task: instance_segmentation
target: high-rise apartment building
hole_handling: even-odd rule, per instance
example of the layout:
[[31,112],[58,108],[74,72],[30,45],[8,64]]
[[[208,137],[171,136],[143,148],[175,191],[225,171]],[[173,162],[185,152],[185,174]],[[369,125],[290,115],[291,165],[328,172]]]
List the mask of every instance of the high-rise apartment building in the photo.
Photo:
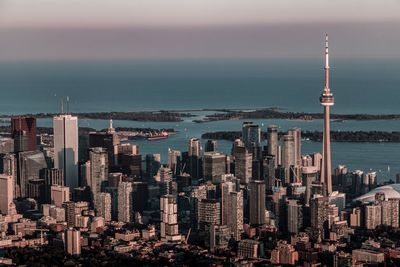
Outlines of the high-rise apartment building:
[[90,148],[89,154],[90,164],[90,186],[92,194],[92,200],[95,208],[98,208],[99,201],[98,197],[100,193],[104,187],[104,183],[107,181],[108,175],[108,154],[105,148],[100,147]]
[[71,255],[79,256],[81,253],[81,235],[80,231],[72,228],[70,228],[64,231],[64,247],[66,252]]
[[171,195],[165,195],[160,197],[160,215],[161,221],[160,226],[161,236],[161,240],[168,242],[177,242],[181,241],[181,235],[179,234],[178,223],[178,218],[177,211],[178,209],[177,204],[176,197]]
[[133,186],[131,182],[120,182],[118,186],[118,221],[123,222],[131,222],[133,221],[132,200],[133,202],[132,194],[133,190]]
[[229,208],[229,214],[226,218],[226,224],[229,228],[230,227],[233,238],[237,241],[241,239],[241,235],[243,232],[243,193],[244,192],[241,191],[237,192],[231,192],[229,193],[228,202],[227,204]]
[[100,192],[98,198],[97,211],[97,215],[100,217],[104,218],[105,223],[106,222],[110,222],[111,220],[111,205],[112,203],[111,194],[103,192],[101,194]]

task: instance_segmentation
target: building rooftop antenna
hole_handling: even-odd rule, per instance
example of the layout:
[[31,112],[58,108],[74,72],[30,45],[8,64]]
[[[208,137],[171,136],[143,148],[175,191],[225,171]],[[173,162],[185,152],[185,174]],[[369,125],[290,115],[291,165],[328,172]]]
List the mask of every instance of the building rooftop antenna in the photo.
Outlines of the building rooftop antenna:
[[62,97],[60,101],[61,101],[61,114],[64,114],[64,101]]
[[66,106],[67,104],[66,108],[67,110],[66,111],[68,115],[69,111],[69,96],[67,96],[66,99]]

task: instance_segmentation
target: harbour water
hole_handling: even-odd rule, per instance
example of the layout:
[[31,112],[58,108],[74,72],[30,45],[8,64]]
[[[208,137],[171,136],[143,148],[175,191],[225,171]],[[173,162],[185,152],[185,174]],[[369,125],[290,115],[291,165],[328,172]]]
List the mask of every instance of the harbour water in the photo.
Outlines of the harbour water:
[[[108,111],[173,110],[214,108],[248,108],[279,107],[290,111],[323,112],[318,100],[323,84],[322,61],[318,60],[195,60],[175,61],[63,62],[22,62],[0,63],[0,114],[13,114],[47,112],[59,112],[60,97],[70,96],[70,110],[77,112]],[[400,61],[384,60],[333,60],[331,61],[332,69],[331,89],[335,95],[335,104],[332,113],[399,114],[400,85]],[[332,154],[333,166],[344,164],[352,169],[373,170],[378,171],[380,180],[386,180],[400,173],[400,144],[382,143],[332,143]],[[142,153],[161,153],[164,162],[168,148],[186,151],[188,139],[209,131],[241,130],[241,120],[213,122],[198,124],[192,122],[193,118],[189,118],[183,122],[173,123],[114,121],[114,127],[135,127],[174,128],[180,132],[165,140],[155,141],[136,141]],[[332,130],[367,130],[400,131],[400,121],[346,121],[332,123]],[[283,131],[294,126],[307,130],[322,130],[322,121],[255,120],[265,131],[268,124],[277,124]],[[99,129],[107,127],[109,121],[80,119],[80,125]],[[303,141],[303,153],[310,153],[321,150],[321,144],[316,142]],[[231,142],[219,141],[220,150],[229,154]],[[40,119],[38,126],[51,126],[51,119]],[[195,112],[198,117],[204,116],[205,112]]]

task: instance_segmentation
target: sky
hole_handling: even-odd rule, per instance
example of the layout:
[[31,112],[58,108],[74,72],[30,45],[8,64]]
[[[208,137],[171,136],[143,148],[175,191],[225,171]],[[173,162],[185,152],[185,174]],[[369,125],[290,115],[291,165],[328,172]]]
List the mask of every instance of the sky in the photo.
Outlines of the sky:
[[400,58],[400,0],[382,0],[376,1],[354,0],[153,0],[0,0],[0,60],[42,60],[119,59],[149,58],[153,59],[178,58],[302,58],[319,57],[324,33],[329,32],[331,39],[332,52],[338,57],[371,58]]

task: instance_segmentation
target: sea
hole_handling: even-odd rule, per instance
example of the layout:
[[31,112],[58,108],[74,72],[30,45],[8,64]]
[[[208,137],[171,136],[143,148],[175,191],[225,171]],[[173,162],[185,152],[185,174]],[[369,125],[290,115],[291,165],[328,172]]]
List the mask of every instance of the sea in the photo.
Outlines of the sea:
[[[69,98],[69,104],[64,107],[72,112],[186,110],[193,110],[194,118],[187,118],[181,122],[143,122],[114,120],[114,127],[134,127],[175,128],[178,132],[167,139],[156,141],[138,140],[133,142],[138,144],[142,155],[160,153],[163,162],[166,162],[168,148],[186,151],[189,137],[201,137],[201,133],[213,131],[240,131],[243,120],[236,120],[201,123],[194,123],[193,119],[199,119],[212,112],[203,109],[219,109],[223,108],[250,109],[276,107],[285,111],[304,112],[323,112],[318,100],[324,84],[323,59],[185,59],[183,60],[127,60],[105,61],[62,61],[0,62],[0,114],[7,115],[48,112],[59,112],[61,99]],[[331,59],[331,89],[335,97],[335,105],[332,109],[333,113],[350,114],[362,113],[371,114],[400,114],[400,60],[380,59]],[[377,171],[379,182],[394,179],[396,174],[400,172],[400,143],[334,143],[332,145],[332,156],[333,166],[346,165],[350,170]],[[354,121],[332,122],[332,131],[361,130],[400,131],[400,121]],[[305,130],[322,130],[322,120],[307,121],[272,119],[252,120],[261,126],[264,131],[269,124],[277,124],[282,132],[295,126]],[[79,125],[101,129],[108,127],[108,120],[97,120],[79,119]],[[303,140],[302,145],[303,154],[321,151],[321,143]],[[230,153],[232,145],[229,141],[219,140],[218,145],[220,152]],[[52,126],[52,119],[40,119],[37,126]]]

